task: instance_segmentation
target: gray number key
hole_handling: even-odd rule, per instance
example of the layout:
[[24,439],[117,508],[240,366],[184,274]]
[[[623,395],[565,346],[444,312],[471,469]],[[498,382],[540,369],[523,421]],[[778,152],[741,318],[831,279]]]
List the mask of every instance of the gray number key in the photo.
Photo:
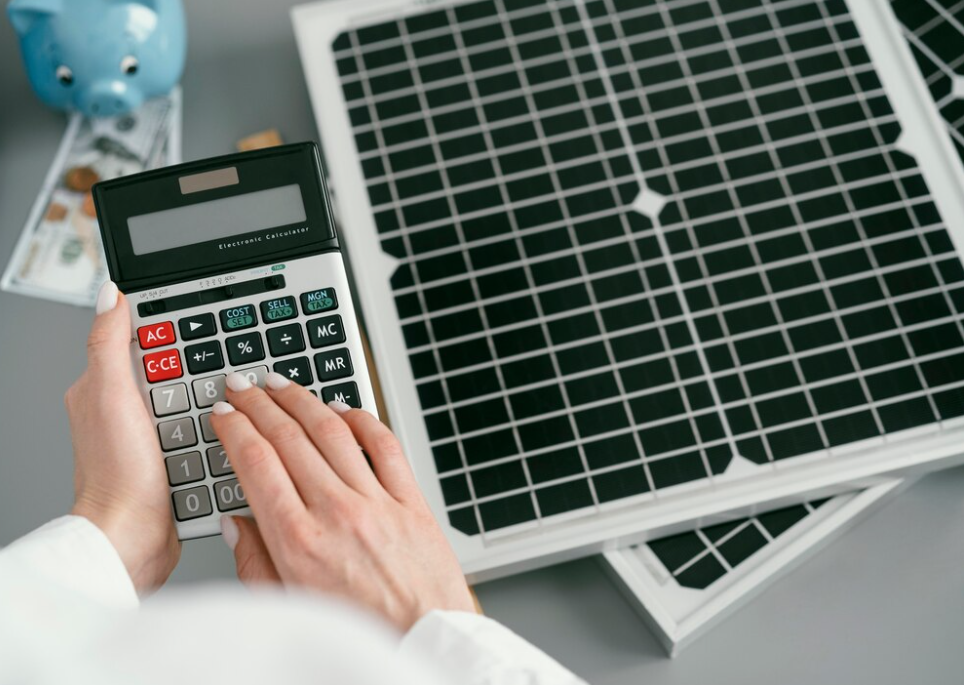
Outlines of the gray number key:
[[170,457],[165,460],[169,482],[173,486],[203,480],[205,476],[200,452],[191,452]]
[[216,434],[211,424],[211,413],[207,413],[199,416],[200,425],[201,427],[202,439],[206,442],[216,442],[218,439]]
[[189,410],[190,406],[185,384],[182,383],[174,385],[154,388],[151,391],[151,397],[155,415],[161,417],[179,413]]
[[225,400],[225,374],[194,380],[193,383],[193,390],[198,408],[203,408],[211,406],[216,402]]
[[222,446],[218,445],[207,449],[207,458],[210,471],[213,477],[218,477],[234,473],[231,465],[227,457],[226,452]]
[[169,451],[196,445],[198,441],[194,423],[192,418],[186,417],[179,419],[161,423],[157,425],[162,450]]
[[178,521],[185,521],[209,515],[213,512],[209,491],[206,485],[174,492],[172,496],[175,515]]
[[241,508],[248,505],[242,487],[237,479],[219,482],[214,485],[218,509],[223,512]]
[[265,383],[268,370],[267,366],[259,366],[237,371],[243,375],[254,385],[256,385],[261,388],[265,388]]

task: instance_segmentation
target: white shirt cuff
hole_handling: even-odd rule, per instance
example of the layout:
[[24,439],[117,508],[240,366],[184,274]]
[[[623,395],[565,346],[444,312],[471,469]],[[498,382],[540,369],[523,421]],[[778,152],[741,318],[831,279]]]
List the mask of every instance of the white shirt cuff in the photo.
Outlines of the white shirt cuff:
[[400,649],[433,663],[463,685],[491,685],[506,683],[516,683],[528,685],[585,685],[584,681],[578,678],[545,653],[497,622],[483,616],[466,612],[432,611],[420,619],[403,638]]
[[41,578],[45,582],[84,596],[99,604],[118,609],[131,609],[139,606],[139,600],[133,583],[119,555],[106,535],[95,525],[84,517],[69,515],[54,520],[18,540],[0,551],[0,572],[4,569]]

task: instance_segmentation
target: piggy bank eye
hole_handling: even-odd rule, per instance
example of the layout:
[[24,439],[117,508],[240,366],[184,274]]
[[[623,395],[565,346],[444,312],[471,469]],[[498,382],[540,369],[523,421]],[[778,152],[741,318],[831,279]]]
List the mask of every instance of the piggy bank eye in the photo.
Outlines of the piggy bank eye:
[[56,70],[56,77],[60,83],[66,86],[70,86],[73,82],[74,79],[72,70],[67,65],[59,65]]
[[133,56],[126,56],[121,60],[120,67],[122,73],[129,75],[134,75],[138,70],[139,64],[137,58]]

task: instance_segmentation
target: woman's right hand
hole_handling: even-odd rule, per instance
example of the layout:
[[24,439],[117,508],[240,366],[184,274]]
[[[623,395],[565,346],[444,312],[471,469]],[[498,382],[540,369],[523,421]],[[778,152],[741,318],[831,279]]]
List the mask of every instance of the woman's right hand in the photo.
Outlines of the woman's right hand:
[[[234,546],[239,575],[246,582],[273,580],[348,598],[369,607],[405,631],[430,610],[476,611],[458,561],[421,494],[399,443],[389,429],[369,413],[337,402],[326,405],[304,388],[277,374],[269,374],[266,391],[252,385],[243,375],[233,373],[227,379],[229,403],[216,403],[212,424],[237,475],[258,524],[244,518],[223,519],[226,541]],[[361,449],[371,457],[371,468]]]

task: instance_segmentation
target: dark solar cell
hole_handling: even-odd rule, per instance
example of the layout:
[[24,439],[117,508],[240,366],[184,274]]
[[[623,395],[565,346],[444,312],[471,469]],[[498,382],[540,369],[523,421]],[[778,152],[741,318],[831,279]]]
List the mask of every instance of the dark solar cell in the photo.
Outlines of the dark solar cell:
[[[453,526],[469,534],[488,531],[707,478],[739,454],[757,463],[793,457],[962,413],[964,289],[939,292],[964,274],[913,158],[894,149],[899,130],[844,3],[803,2],[769,11],[747,0],[654,5],[618,0],[547,4],[542,0],[439,6],[344,33],[333,43],[382,247],[402,262],[391,281],[433,450]],[[915,36],[910,41],[929,85],[948,91],[949,22],[920,21],[908,0],[893,5]],[[678,575],[703,586],[759,546],[763,519],[722,542]],[[964,110],[944,107],[964,127]],[[464,474],[467,465],[506,461]],[[662,196],[659,208],[645,201],[654,192]]]

